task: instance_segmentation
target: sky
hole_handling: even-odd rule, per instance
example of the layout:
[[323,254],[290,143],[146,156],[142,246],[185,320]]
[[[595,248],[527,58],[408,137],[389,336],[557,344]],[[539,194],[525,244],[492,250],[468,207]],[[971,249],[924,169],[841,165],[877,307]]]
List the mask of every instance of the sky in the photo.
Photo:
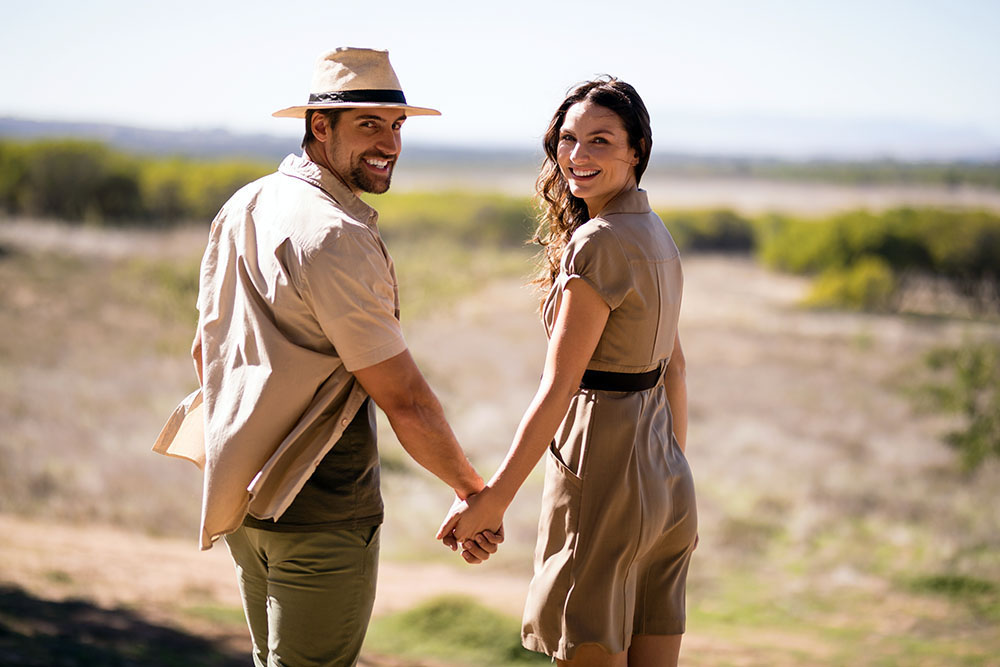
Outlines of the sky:
[[164,129],[224,129],[278,135],[301,135],[300,121],[271,118],[271,111],[305,101],[316,56],[339,45],[386,48],[410,103],[441,109],[443,117],[410,119],[403,141],[455,145],[536,147],[552,113],[571,85],[607,72],[634,84],[652,113],[655,147],[679,150],[817,154],[839,150],[953,152],[1000,151],[1000,0],[696,0],[546,2],[542,0],[404,2],[392,0],[284,4],[253,0],[150,3],[120,0],[0,2],[0,116],[47,120],[94,121]]

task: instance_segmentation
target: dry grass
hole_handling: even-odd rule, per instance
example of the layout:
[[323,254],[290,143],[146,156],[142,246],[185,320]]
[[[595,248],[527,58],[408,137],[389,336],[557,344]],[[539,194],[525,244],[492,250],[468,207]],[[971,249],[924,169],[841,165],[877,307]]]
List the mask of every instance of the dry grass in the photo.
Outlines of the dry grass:
[[[914,411],[904,394],[926,348],[964,338],[1000,335],[999,325],[981,322],[804,311],[796,306],[809,285],[801,279],[768,273],[745,259],[689,256],[682,330],[689,366],[691,421],[689,456],[698,483],[701,542],[691,573],[689,634],[684,651],[687,664],[988,664],[1000,651],[1000,464],[989,464],[970,477],[959,473],[952,454],[938,439],[949,423]],[[193,322],[188,277],[205,235],[196,229],[154,235],[81,230],[37,238],[0,225],[0,331],[0,511],[34,519],[5,526],[15,532],[64,530],[52,519],[179,537],[195,559],[195,539],[200,481],[194,468],[147,452],[163,419],[194,382],[185,351]],[[418,320],[404,319],[407,338],[474,462],[488,475],[499,461],[537,381],[545,344],[532,296],[502,261],[481,291],[452,293],[450,306],[424,307]],[[406,563],[384,579],[379,599],[395,600],[418,579],[429,596],[439,589],[476,588],[497,608],[516,614],[530,567],[541,478],[533,475],[507,517],[508,543],[479,579],[450,576],[453,556],[430,539],[449,501],[446,489],[410,464],[387,428],[382,428],[381,449],[391,469],[386,476],[385,561]],[[117,578],[141,607],[204,626],[223,627],[236,592],[216,593],[212,583],[172,589],[162,607],[144,603],[149,582],[169,578],[166,561],[151,549],[133,575]],[[43,596],[70,594],[98,600],[101,579],[135,555],[127,538],[102,551],[95,545],[90,575],[66,563],[6,570],[0,579],[17,580]],[[4,562],[45,562],[53,555],[10,546]],[[404,298],[439,303],[416,283],[404,283]]]

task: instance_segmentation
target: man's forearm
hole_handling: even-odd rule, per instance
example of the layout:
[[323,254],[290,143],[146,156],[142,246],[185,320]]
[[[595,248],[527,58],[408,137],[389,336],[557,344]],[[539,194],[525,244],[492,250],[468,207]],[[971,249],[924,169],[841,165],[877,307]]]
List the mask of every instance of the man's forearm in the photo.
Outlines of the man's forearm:
[[385,412],[394,431],[403,447],[414,460],[450,486],[463,498],[480,491],[485,484],[467,459],[445,418],[442,407],[408,352],[404,351],[396,356],[372,366],[354,371],[354,375],[379,407]]
[[390,423],[402,446],[415,461],[454,489],[459,497],[465,498],[480,491],[484,485],[484,481],[469,462],[444,416],[442,408],[436,398],[432,395],[419,397],[409,405],[397,406],[386,413]]

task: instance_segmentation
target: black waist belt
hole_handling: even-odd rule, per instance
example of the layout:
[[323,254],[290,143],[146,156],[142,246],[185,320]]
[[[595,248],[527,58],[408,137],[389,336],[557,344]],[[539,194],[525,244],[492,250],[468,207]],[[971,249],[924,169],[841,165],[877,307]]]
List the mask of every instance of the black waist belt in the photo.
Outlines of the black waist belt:
[[627,373],[591,370],[585,370],[580,386],[581,389],[601,390],[627,392],[642,391],[654,387],[659,380],[660,368],[642,373]]

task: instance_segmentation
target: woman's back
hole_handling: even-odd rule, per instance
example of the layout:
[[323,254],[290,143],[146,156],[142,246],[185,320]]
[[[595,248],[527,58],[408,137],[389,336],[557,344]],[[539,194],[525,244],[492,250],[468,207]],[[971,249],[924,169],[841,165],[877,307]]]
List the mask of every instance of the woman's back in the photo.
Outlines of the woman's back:
[[544,318],[547,330],[550,334],[565,284],[570,278],[580,277],[596,290],[612,310],[588,368],[596,370],[635,373],[646,371],[669,359],[674,343],[680,310],[683,278],[677,246],[659,218],[650,210],[645,191],[631,190],[619,195],[596,217],[575,230],[566,248],[560,274],[544,306]]

